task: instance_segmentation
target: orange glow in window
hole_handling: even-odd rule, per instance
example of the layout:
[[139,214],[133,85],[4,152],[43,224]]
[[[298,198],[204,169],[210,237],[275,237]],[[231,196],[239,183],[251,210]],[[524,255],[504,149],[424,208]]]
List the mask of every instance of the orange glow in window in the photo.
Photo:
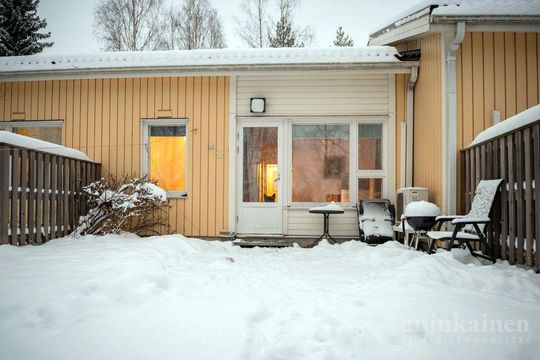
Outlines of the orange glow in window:
[[167,191],[186,191],[186,136],[150,136],[150,178],[155,181],[162,188]]

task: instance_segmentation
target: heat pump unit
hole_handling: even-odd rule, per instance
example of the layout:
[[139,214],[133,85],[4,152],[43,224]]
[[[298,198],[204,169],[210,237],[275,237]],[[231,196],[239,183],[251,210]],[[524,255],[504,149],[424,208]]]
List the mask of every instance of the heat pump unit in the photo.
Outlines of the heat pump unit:
[[404,210],[409,203],[416,201],[422,201],[420,200],[428,201],[428,189],[420,187],[409,187],[405,188],[397,190],[396,201],[396,221],[399,223]]

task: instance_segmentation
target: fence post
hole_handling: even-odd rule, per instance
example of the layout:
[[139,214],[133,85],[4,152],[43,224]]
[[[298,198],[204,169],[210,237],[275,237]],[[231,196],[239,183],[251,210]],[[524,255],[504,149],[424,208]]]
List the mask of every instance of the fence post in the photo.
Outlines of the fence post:
[[[8,216],[9,208],[8,210],[9,198],[9,176],[0,176],[0,240],[0,244],[9,244],[8,229]],[[0,144],[0,169],[4,169],[4,171],[9,171],[9,150],[7,146]]]

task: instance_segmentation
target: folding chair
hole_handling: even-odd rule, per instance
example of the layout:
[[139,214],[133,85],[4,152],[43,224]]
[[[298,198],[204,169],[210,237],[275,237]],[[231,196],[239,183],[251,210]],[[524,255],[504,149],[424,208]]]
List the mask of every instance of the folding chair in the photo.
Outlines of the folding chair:
[[[475,193],[470,212],[465,216],[454,215],[440,216],[436,218],[437,224],[437,231],[431,231],[426,234],[432,239],[428,253],[432,253],[437,240],[448,240],[447,250],[451,250],[455,241],[463,241],[473,256],[490,260],[495,263],[495,255],[488,243],[486,233],[487,226],[491,221],[490,216],[496,196],[503,180],[498,178],[495,180],[481,180],[478,184]],[[471,242],[476,242],[483,243],[489,255],[487,255],[474,251]],[[442,224],[449,221],[455,226],[453,231],[440,231]]]

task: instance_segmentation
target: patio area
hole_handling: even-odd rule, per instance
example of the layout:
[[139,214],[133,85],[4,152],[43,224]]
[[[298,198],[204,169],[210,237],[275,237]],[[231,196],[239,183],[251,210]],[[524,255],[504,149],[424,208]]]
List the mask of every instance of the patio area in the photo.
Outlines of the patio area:
[[176,236],[137,238],[133,236],[59,238],[40,246],[0,246],[0,348],[5,359],[104,359],[109,358],[150,359],[343,359],[376,358],[453,359],[460,358],[479,359],[538,358],[540,331],[540,275],[500,260],[495,264],[474,258],[468,252],[456,249],[451,252],[442,251],[430,256],[391,241],[373,248],[355,240],[334,246],[323,242],[312,250],[295,247],[278,249],[264,248],[243,249],[228,242],[210,242]]

